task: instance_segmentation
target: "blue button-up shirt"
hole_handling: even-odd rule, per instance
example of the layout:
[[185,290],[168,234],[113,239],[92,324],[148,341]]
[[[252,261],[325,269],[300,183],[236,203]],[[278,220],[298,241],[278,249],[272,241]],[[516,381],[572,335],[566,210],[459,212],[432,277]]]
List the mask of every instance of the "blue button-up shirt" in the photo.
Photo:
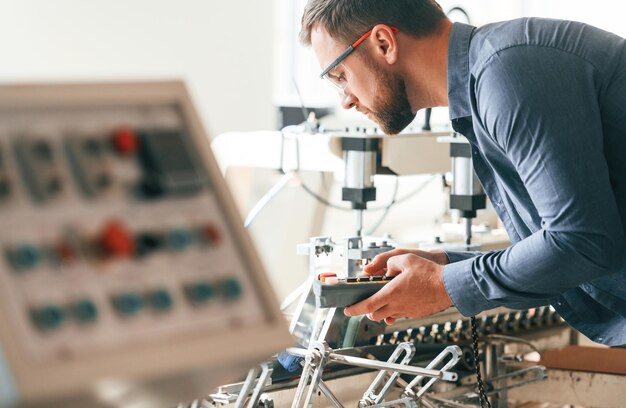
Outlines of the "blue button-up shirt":
[[448,91],[450,116],[454,129],[468,138],[471,144],[475,171],[514,244],[505,250],[478,254],[449,252],[450,263],[444,267],[443,278],[448,294],[459,311],[467,316],[498,306],[525,308],[549,303],[571,325],[594,341],[611,345],[626,344],[626,41],[620,37],[581,23],[542,19],[526,18],[477,28],[457,23],[452,29],[448,60]]

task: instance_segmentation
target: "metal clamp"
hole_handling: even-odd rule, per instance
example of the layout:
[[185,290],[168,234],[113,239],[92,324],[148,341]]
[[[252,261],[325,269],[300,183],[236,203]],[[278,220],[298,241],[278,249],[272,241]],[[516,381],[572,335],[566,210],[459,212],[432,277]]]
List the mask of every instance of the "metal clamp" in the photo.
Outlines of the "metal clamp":
[[[326,343],[315,342],[311,346],[305,356],[305,362],[299,383],[293,400],[292,408],[307,407],[311,407],[319,386],[324,367],[329,358],[330,349]],[[293,351],[290,348],[288,352]]]
[[266,362],[250,370],[238,395],[238,397],[235,403],[235,408],[243,408],[246,400],[252,389],[252,394],[248,400],[247,408],[256,408],[262,392],[271,376],[273,369],[272,365]]
[[[389,372],[386,370],[381,370],[367,389],[359,403],[359,407],[365,407],[374,405],[380,403],[388,393],[398,377],[400,373],[396,372],[392,373],[382,387],[381,385]],[[398,364],[408,365],[415,354],[415,346],[409,342],[403,342],[398,345],[393,353],[387,361],[389,363],[398,363],[398,361],[404,352],[404,356]]]
[[[441,369],[442,372],[446,372],[453,367],[460,361],[462,354],[461,348],[457,346],[448,346],[433,360],[428,365],[425,369],[432,369],[443,364],[446,359],[448,360]],[[417,375],[404,389],[403,396],[419,400],[432,386],[436,382],[438,378],[431,378],[426,384],[415,391],[415,387],[419,387],[420,382],[424,379],[424,375]]]

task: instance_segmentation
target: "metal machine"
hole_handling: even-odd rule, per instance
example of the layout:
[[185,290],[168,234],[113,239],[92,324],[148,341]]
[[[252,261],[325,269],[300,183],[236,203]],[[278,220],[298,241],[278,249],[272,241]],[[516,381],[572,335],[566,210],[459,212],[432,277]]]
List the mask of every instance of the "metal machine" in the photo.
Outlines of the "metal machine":
[[[357,277],[366,262],[400,244],[388,236],[371,236],[363,232],[363,214],[377,195],[373,175],[439,173],[450,171],[449,146],[437,140],[450,132],[416,132],[391,137],[362,129],[328,133],[276,132],[265,135],[280,148],[260,156],[255,144],[268,144],[268,139],[254,135],[244,143],[238,137],[216,141],[211,149],[182,82],[153,82],[146,83],[8,86],[0,89],[0,408],[87,407],[283,407],[287,406],[432,407],[470,407],[478,405],[471,322],[451,309],[425,319],[403,319],[390,326],[361,317],[344,317],[340,304],[362,288],[385,284],[383,279],[362,281]],[[343,173],[342,195],[355,213],[353,233],[345,237],[315,236],[296,250],[307,259],[307,277],[279,308],[211,150],[234,161],[280,170],[281,181],[264,199],[263,206],[306,169]],[[513,407],[513,400],[525,401],[538,394],[546,399],[546,369],[527,356],[571,343],[570,332],[550,306],[524,310],[496,309],[477,317],[485,391],[494,407]],[[469,218],[485,204],[464,151],[455,156],[452,206]],[[322,300],[318,290],[322,278],[353,285],[350,294],[339,286]],[[548,381],[564,387],[568,378],[557,370]],[[466,240],[458,245],[467,248],[472,231],[467,229]],[[206,395],[216,384],[226,384]]]
[[[141,83],[2,86],[0,94],[0,407],[26,406],[93,407],[128,406],[129,394],[141,395],[142,406],[167,406],[190,397],[188,388],[182,395],[171,388],[175,381],[192,373],[202,379],[201,388],[234,380],[250,366],[293,344],[263,271],[213,157],[206,136],[182,82],[151,82]],[[254,336],[254,348],[246,341]]]
[[[372,237],[362,233],[362,214],[376,197],[375,174],[413,174],[417,172],[446,172],[450,165],[449,146],[438,142],[436,138],[452,134],[430,132],[389,137],[373,131],[359,130],[315,135],[329,144],[329,150],[337,157],[342,157],[343,184],[342,198],[350,203],[355,213],[354,234],[340,239],[329,236],[312,237],[308,243],[298,245],[298,254],[308,256],[309,273],[307,280],[283,302],[283,309],[291,319],[290,330],[298,344],[252,371],[244,382],[222,386],[203,400],[195,401],[196,406],[208,407],[227,406],[244,407],[293,406],[461,407],[480,405],[475,377],[476,364],[472,347],[472,328],[469,320],[451,309],[426,319],[402,319],[392,326],[370,321],[364,316],[346,318],[341,311],[345,298],[352,298],[362,266],[378,254],[394,248],[397,244],[388,237]],[[522,357],[536,349],[523,338],[538,336],[552,344],[568,344],[570,335],[560,318],[550,306],[522,311],[499,309],[490,311],[477,319],[476,330],[481,339],[484,387],[494,406],[507,407],[509,390],[545,380],[545,368]],[[484,205],[485,197],[470,184],[475,177],[471,166],[461,166],[453,154],[454,168],[467,171],[455,172],[457,184],[468,183],[471,190],[453,189],[464,205],[468,195],[472,209],[458,207],[467,218]],[[433,165],[431,159],[420,163],[414,156],[424,145],[435,151],[429,156],[438,158]],[[353,286],[330,291],[321,288],[327,280],[333,285],[339,281]],[[464,249],[470,243],[466,241],[457,246]],[[464,173],[472,180],[459,180]],[[296,159],[297,164],[313,162]],[[373,280],[369,279],[367,285],[373,286]],[[229,142],[240,144],[236,139]]]

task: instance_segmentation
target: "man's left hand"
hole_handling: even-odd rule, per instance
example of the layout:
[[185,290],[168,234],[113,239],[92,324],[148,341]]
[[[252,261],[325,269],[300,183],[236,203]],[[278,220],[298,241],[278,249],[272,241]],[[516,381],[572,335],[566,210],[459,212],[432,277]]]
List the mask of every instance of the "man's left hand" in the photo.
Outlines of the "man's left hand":
[[377,321],[383,320],[388,324],[393,324],[397,318],[404,317],[420,318],[438,312],[453,305],[444,287],[442,278],[443,266],[413,254],[404,254],[389,258],[387,262],[387,276],[397,276],[379,291],[367,299],[344,309],[344,315],[351,316],[366,314],[370,320]]

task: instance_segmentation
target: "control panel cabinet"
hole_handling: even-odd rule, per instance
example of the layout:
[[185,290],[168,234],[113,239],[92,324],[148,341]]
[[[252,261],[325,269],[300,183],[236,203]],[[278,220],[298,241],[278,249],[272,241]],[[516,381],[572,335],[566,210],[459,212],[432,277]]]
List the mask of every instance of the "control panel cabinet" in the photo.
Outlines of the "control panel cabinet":
[[[36,401],[83,391],[104,379],[149,379],[201,368],[218,370],[226,365],[248,367],[289,344],[287,332],[259,262],[210,151],[209,141],[194,111],[184,85],[178,81],[122,84],[8,86],[0,89],[0,346],[5,374],[0,380],[13,385],[12,399],[20,401]],[[252,335],[258,340],[252,348],[246,340]]]

